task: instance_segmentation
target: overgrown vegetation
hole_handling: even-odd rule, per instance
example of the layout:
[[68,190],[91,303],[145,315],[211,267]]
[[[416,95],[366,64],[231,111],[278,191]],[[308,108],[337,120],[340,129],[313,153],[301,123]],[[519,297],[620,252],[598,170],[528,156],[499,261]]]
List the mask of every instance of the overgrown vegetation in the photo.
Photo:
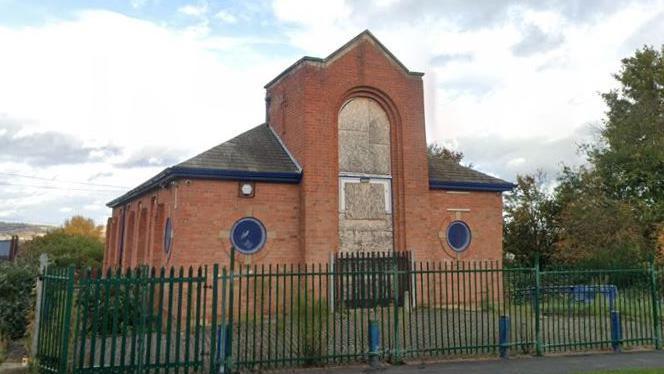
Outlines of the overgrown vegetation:
[[621,86],[602,95],[608,109],[599,141],[581,147],[587,158],[587,165],[577,168],[564,167],[554,190],[548,192],[543,175],[518,176],[516,189],[506,200],[504,239],[504,250],[513,255],[515,264],[531,266],[537,256],[543,265],[557,265],[591,267],[629,267],[657,258],[664,250],[664,47],[659,51],[650,47],[645,47],[622,61],[622,70],[615,77]]
[[28,322],[28,316],[33,304],[33,291],[35,279],[35,272],[32,266],[25,264],[17,264],[2,262],[0,265],[0,340],[12,340],[17,339],[25,335]]
[[0,340],[6,339],[13,340],[23,337],[30,321],[30,311],[33,310],[35,301],[34,288],[37,277],[39,256],[43,253],[48,255],[50,263],[56,266],[66,266],[73,265],[80,269],[88,267],[99,267],[103,259],[103,243],[101,239],[99,227],[94,225],[94,221],[79,216],[75,216],[65,222],[63,226],[44,235],[21,244],[18,257],[14,262],[6,262],[0,263]]

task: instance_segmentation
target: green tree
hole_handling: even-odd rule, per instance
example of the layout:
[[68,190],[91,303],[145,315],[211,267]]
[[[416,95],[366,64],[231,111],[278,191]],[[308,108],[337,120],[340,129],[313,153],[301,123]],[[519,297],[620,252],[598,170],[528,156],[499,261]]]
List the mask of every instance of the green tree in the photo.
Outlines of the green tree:
[[505,204],[504,247],[505,252],[514,255],[514,263],[521,265],[531,266],[538,256],[541,264],[546,265],[552,256],[557,238],[558,231],[556,222],[557,208],[554,199],[545,192],[545,179],[542,173],[534,175],[517,176],[517,187],[506,197]]
[[100,267],[102,263],[103,259],[104,244],[97,238],[85,235],[67,233],[62,229],[58,229],[48,233],[41,237],[37,237],[25,243],[21,250],[20,255],[27,258],[32,262],[36,262],[41,253],[45,253],[49,256],[50,262],[58,266],[63,266],[74,265],[79,268],[92,267]]
[[652,253],[638,219],[637,210],[628,200],[615,198],[608,193],[603,178],[592,169],[582,167],[577,170],[565,168],[556,191],[556,204],[559,208],[556,221],[558,232],[558,236],[552,260],[558,264],[592,267],[607,267],[636,265],[649,259]]
[[76,215],[65,221],[62,228],[65,233],[72,235],[79,235],[91,237],[99,240],[103,240],[103,226],[95,224],[94,220],[78,215]]
[[630,57],[622,60],[622,67],[619,73],[614,76],[621,86],[602,95],[608,109],[604,123],[600,144],[589,148],[589,160],[604,185],[606,193],[613,199],[627,202],[634,207],[638,220],[644,225],[645,235],[654,243],[657,229],[664,220],[664,46],[659,50],[646,46]]
[[457,163],[461,162],[464,156],[462,152],[451,150],[437,143],[432,143],[427,146],[427,152],[430,158],[439,158],[451,160]]

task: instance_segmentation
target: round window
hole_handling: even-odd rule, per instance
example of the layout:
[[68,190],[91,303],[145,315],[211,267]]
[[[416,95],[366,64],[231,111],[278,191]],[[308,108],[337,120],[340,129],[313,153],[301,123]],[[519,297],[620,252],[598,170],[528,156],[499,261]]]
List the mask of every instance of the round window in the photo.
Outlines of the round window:
[[255,218],[251,217],[245,217],[235,222],[231,230],[231,237],[230,237],[233,247],[243,254],[248,255],[258,252],[265,244],[267,237],[267,232],[262,222]]
[[465,222],[461,221],[454,221],[449,224],[447,231],[447,240],[448,244],[453,250],[457,252],[461,252],[465,250],[469,245],[471,241],[471,232],[469,226]]
[[171,219],[167,218],[164,229],[164,251],[166,254],[170,253],[172,242],[173,233]]

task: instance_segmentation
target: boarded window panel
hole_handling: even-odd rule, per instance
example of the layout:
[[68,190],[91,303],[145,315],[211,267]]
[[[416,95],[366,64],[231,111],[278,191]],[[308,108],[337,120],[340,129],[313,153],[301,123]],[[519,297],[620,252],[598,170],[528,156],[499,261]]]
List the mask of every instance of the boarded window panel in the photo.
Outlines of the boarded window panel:
[[345,183],[346,218],[349,219],[383,219],[385,214],[385,197],[384,184],[366,183]]
[[372,179],[361,183],[360,178],[350,178],[346,177],[341,185],[343,201],[341,205],[339,220],[340,252],[379,252],[391,251],[393,247],[393,233],[389,191],[390,185],[389,181]]
[[339,164],[340,172],[358,173],[380,175],[390,175],[390,126],[388,118],[385,112],[375,101],[365,98],[355,98],[345,104],[339,114]]

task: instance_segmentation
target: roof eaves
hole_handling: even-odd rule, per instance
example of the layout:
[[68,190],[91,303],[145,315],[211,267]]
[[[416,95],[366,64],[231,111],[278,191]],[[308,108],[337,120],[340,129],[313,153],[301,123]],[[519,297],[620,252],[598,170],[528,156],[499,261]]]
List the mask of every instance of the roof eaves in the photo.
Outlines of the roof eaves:
[[430,189],[435,189],[457,191],[473,191],[496,192],[501,192],[510,191],[516,187],[516,185],[508,182],[500,183],[465,182],[445,181],[430,180],[429,183]]
[[177,166],[166,169],[154,177],[118,198],[113,200],[106,205],[112,208],[123,204],[130,200],[143,194],[157,187],[163,186],[175,179],[182,178],[220,180],[237,180],[263,182],[286,183],[291,183],[296,184],[300,182],[302,176],[302,172],[277,172],[232,170],[182,167]]

